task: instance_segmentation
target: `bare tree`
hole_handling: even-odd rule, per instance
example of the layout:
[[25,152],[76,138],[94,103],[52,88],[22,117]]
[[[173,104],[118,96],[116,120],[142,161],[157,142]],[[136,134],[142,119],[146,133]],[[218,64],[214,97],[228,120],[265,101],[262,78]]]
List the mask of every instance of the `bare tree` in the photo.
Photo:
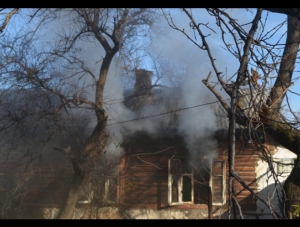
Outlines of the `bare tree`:
[[[231,216],[232,203],[237,203],[232,188],[232,179],[236,180],[256,196],[247,186],[234,170],[235,144],[235,131],[236,123],[247,126],[250,135],[255,142],[257,148],[269,164],[272,173],[272,177],[278,182],[268,150],[262,145],[256,133],[257,130],[264,130],[274,137],[278,141],[299,156],[299,132],[298,127],[299,121],[292,109],[289,109],[293,116],[295,116],[293,120],[287,120],[282,114],[283,100],[287,98],[288,107],[289,105],[287,93],[292,85],[293,75],[299,48],[299,24],[298,17],[291,17],[299,14],[293,14],[299,9],[289,9],[285,10],[277,9],[265,9],[274,12],[283,13],[289,15],[287,22],[287,37],[284,45],[284,49],[280,48],[279,43],[283,35],[274,44],[269,40],[285,23],[278,24],[272,30],[266,30],[267,16],[262,17],[263,9],[256,9],[256,13],[253,12],[253,20],[248,23],[242,24],[237,21],[230,13],[227,9],[210,8],[206,9],[207,13],[215,19],[217,27],[214,27],[202,21],[197,20],[194,10],[184,9],[182,11],[190,20],[190,30],[179,28],[174,21],[170,14],[165,13],[165,16],[170,26],[184,35],[201,50],[206,51],[210,60],[211,65],[221,86],[231,98],[230,105],[226,103],[215,87],[209,83],[210,75],[203,82],[208,89],[216,96],[228,114],[230,123],[229,128],[229,152],[228,157],[230,165],[229,186],[229,192],[230,200],[229,219]],[[232,77],[233,82],[230,83],[219,69],[216,63],[218,59],[214,54],[212,50],[212,45],[208,40],[209,35],[219,33],[224,45],[224,49],[237,59],[238,65],[236,72]],[[297,183],[299,180],[299,157],[291,174],[284,184],[284,189],[281,196],[286,206],[286,214],[290,216],[294,210],[292,205],[299,204],[299,195],[300,189]],[[246,107],[239,100],[238,92],[241,86],[246,86],[250,87],[252,104]],[[265,203],[275,218],[285,218],[285,214],[278,214],[273,210],[273,206],[262,199],[258,197],[258,199]],[[271,82],[271,73],[277,73],[276,80],[273,86]],[[266,90],[271,83],[272,88],[271,91]],[[262,84],[256,83],[259,77]],[[250,71],[250,66],[255,69]]]
[[[77,200],[78,191],[89,174],[89,168],[94,161],[96,157],[100,157],[106,145],[108,136],[106,129],[108,115],[105,106],[104,91],[110,67],[114,58],[121,52],[122,56],[133,51],[132,47],[139,37],[147,33],[156,20],[155,9],[125,8],[114,9],[110,8],[96,9],[79,9],[46,9],[38,12],[34,10],[29,17],[39,19],[39,25],[47,25],[48,20],[58,24],[62,21],[68,23],[69,27],[62,33],[56,32],[59,36],[46,48],[40,40],[34,36],[36,31],[28,33],[24,36],[10,37],[0,40],[3,50],[1,67],[2,73],[1,83],[8,88],[3,90],[1,97],[9,97],[8,92],[13,92],[21,98],[22,91],[28,97],[16,103],[16,109],[15,113],[6,105],[1,106],[7,110],[1,119],[7,124],[2,129],[3,134],[10,125],[17,125],[14,130],[19,131],[18,125],[23,118],[32,120],[39,116],[48,124],[59,125],[59,129],[62,124],[57,124],[58,119],[61,114],[70,122],[68,130],[72,130],[77,134],[75,142],[76,146],[59,146],[55,149],[62,151],[70,158],[74,174],[65,204],[59,214],[58,218],[72,218]],[[88,111],[90,117],[94,115],[96,119],[96,124],[87,137],[83,136],[76,124],[75,116],[84,110]],[[96,57],[96,70],[90,69],[81,55],[80,46],[83,42],[94,42],[99,44],[98,52],[93,53]],[[32,103],[33,110],[22,109],[19,105],[24,101],[25,107],[30,101],[30,95],[39,90],[49,104],[38,109],[36,103]],[[51,131],[56,129],[50,126]],[[38,104],[42,99],[37,99]],[[29,124],[21,126],[25,128]],[[58,68],[63,65],[63,69]]]
[[0,27],[0,33],[3,33],[4,30],[9,23],[12,17],[17,13],[19,9],[17,8],[11,9],[1,8],[0,10],[0,14],[3,18],[0,19],[3,20],[3,21]]

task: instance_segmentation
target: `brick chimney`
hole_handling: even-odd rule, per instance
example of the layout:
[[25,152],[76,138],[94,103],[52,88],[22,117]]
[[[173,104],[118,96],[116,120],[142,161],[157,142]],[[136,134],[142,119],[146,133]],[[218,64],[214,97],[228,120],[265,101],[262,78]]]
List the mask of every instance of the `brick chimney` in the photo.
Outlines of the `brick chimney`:
[[152,71],[148,71],[144,69],[135,69],[136,81],[135,85],[134,86],[134,93],[138,95],[135,97],[133,106],[130,108],[133,108],[137,113],[142,108],[148,105],[152,105],[153,103],[152,84],[152,79],[153,73]]
[[135,69],[136,81],[135,85],[134,86],[134,92],[139,94],[140,95],[151,94],[152,92],[152,87],[151,89],[152,83],[152,81],[153,71],[148,71],[144,69]]

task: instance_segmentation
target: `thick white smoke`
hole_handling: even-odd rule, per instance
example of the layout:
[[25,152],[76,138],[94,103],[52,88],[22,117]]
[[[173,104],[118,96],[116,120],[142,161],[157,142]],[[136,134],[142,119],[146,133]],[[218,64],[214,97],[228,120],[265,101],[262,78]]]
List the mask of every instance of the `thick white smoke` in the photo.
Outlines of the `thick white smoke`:
[[[119,73],[111,73],[106,84],[105,94],[107,98],[107,109],[109,113],[108,130],[111,136],[117,143],[121,143],[124,135],[129,135],[139,131],[144,131],[154,135],[160,134],[162,128],[173,127],[177,127],[178,133],[183,136],[192,155],[210,155],[211,158],[214,156],[217,143],[212,137],[213,133],[217,128],[216,119],[211,105],[206,105],[207,102],[211,102],[213,98],[209,94],[202,83],[205,74],[191,74],[187,80],[185,81],[180,89],[160,88],[154,91],[154,95],[160,91],[162,100],[157,101],[155,105],[145,105],[138,113],[131,110],[123,104],[121,97],[124,93],[120,78],[118,77]],[[190,109],[177,111],[179,118],[175,125],[172,119],[175,115],[171,111],[178,109],[185,108],[190,107]],[[192,108],[202,104],[203,106]],[[170,111],[169,114],[163,114]],[[139,118],[145,118],[139,120]]]
[[[161,26],[165,25],[164,33],[153,37],[152,44],[148,50],[155,56],[159,56],[170,61],[177,65],[181,65],[187,69],[187,78],[183,83],[180,90],[176,90],[176,98],[173,91],[165,92],[161,97],[164,99],[159,104],[146,106],[140,110],[139,114],[129,109],[123,104],[124,98],[124,88],[122,85],[120,75],[120,66],[115,61],[111,65],[105,88],[105,106],[109,116],[108,125],[107,129],[110,134],[110,140],[108,143],[109,150],[114,150],[120,152],[119,144],[123,142],[123,136],[139,131],[145,131],[155,134],[159,132],[162,127],[170,126],[170,119],[173,114],[166,114],[159,116],[146,118],[149,116],[158,115],[175,109],[170,106],[175,98],[180,100],[177,108],[193,107],[193,106],[206,103],[214,98],[203,84],[202,81],[212,69],[206,53],[198,48],[177,31],[170,28],[164,19],[162,19]],[[216,143],[211,137],[212,133],[217,127],[215,117],[210,105],[185,110],[180,112],[177,126],[180,134],[184,136],[189,148],[190,152],[207,152],[207,150],[214,150]],[[82,42],[80,45],[83,51],[80,55],[84,62],[86,67],[97,77],[100,69],[100,64],[99,60],[104,53],[98,42]],[[88,73],[83,77],[80,75],[71,79],[78,86],[84,90],[84,96],[94,102],[95,88],[93,79]],[[89,136],[96,124],[95,114],[91,111],[87,113],[83,113],[74,110],[74,114],[89,118],[89,123],[85,123],[84,132],[85,136]],[[216,60],[216,65],[225,65],[219,69],[224,71],[228,68],[235,68],[228,66],[234,64],[229,60],[221,60],[222,56]],[[188,27],[190,20],[186,17],[182,17],[177,22],[179,27]],[[216,56],[218,52],[218,45],[212,45],[212,50]],[[151,66],[152,62],[146,62],[147,67],[146,70],[151,70],[156,71]],[[129,121],[133,119],[144,118],[145,119]],[[52,27],[58,28],[55,24]],[[200,15],[204,17],[206,13]]]

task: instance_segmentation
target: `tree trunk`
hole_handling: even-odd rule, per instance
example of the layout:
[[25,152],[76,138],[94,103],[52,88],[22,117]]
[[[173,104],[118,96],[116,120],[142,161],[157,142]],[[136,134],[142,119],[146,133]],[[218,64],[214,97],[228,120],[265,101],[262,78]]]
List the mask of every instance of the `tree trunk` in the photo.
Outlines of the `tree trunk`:
[[292,206],[295,205],[300,205],[300,166],[299,155],[296,162],[296,163],[290,175],[287,179],[284,185],[284,189],[287,195],[287,202],[285,205],[285,207],[286,215],[291,218],[295,218],[293,214],[293,213],[295,210],[296,209]]
[[97,114],[98,119],[98,123],[90,137],[88,138],[84,147],[76,156],[72,158],[72,162],[74,171],[74,175],[70,187],[65,204],[60,212],[58,216],[59,219],[72,219],[77,200],[77,193],[85,179],[87,175],[86,164],[89,160],[89,156],[93,156],[93,152],[100,153],[104,150],[108,136],[106,132],[107,116],[106,112],[104,109],[100,112],[103,114]]
[[90,137],[88,139],[84,147],[78,154],[78,155],[72,158],[72,162],[74,171],[74,176],[72,181],[70,187],[67,198],[65,204],[62,209],[57,218],[64,219],[72,219],[77,200],[77,193],[82,184],[85,179],[86,175],[87,175],[86,164],[89,160],[89,156],[92,156],[92,152],[101,153],[106,145],[107,135],[106,130],[107,116],[105,110],[103,110],[103,114],[102,119],[101,118]]
[[76,205],[77,199],[77,193],[85,178],[85,174],[84,173],[79,166],[79,164],[75,161],[72,160],[73,166],[74,169],[78,169],[78,170],[74,172],[73,180],[72,181],[70,187],[65,204],[64,205],[58,216],[58,218],[63,219],[70,219],[72,218],[74,213],[74,209]]
[[278,114],[279,110],[281,109],[281,105],[286,93],[287,89],[292,85],[291,81],[294,69],[300,41],[300,22],[295,18],[288,16],[287,32],[287,36],[286,43],[281,61],[278,75],[274,85],[271,90],[270,99],[267,104],[271,109],[274,114]]
[[300,8],[262,8],[265,10],[276,13],[284,14],[289,16],[294,17],[298,20],[300,20]]
[[89,160],[89,157],[93,156],[93,153],[100,154],[104,150],[108,136],[106,132],[107,119],[108,115],[103,107],[103,96],[104,88],[106,81],[110,64],[114,56],[118,49],[115,48],[111,51],[107,51],[106,55],[101,66],[98,83],[97,84],[95,102],[96,100],[96,107],[95,111],[98,122],[90,137],[86,141],[85,145],[82,150],[78,151],[80,152],[72,158],[72,162],[74,171],[74,176],[72,181],[70,187],[66,201],[64,206],[58,216],[58,218],[63,219],[72,219],[77,200],[77,193],[80,187],[85,179],[87,174],[86,169],[86,164]]
[[[300,140],[300,132],[289,125],[282,123],[277,123],[282,121],[278,115],[288,88],[292,85],[291,81],[294,69],[300,41],[300,21],[296,18],[288,16],[288,21],[287,38],[278,76],[270,94],[270,98],[267,103],[270,111],[270,119],[265,127],[267,132],[276,140],[281,144],[299,156]],[[289,216],[293,210],[292,204],[300,204],[295,200],[300,199],[300,165],[298,157],[295,167],[286,181],[284,187],[288,201],[286,205],[286,215]]]

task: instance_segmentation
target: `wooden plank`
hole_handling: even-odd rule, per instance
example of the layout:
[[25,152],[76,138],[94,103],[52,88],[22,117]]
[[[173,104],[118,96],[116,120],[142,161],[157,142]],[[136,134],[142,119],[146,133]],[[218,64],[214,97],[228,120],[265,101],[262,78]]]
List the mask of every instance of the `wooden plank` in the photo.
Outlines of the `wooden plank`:
[[[127,192],[127,190],[132,189],[137,190],[141,190],[142,187],[143,189],[143,191],[146,187],[138,183],[134,182],[132,183],[128,182],[126,183],[125,183],[123,187],[125,193],[125,189]],[[168,186],[164,186],[164,187],[167,190],[167,187]],[[149,183],[148,181],[147,183]],[[161,186],[162,188],[163,186]]]
[[254,177],[252,178],[256,179],[256,173],[254,172],[250,172],[240,171],[236,171],[239,176],[242,177]]
[[246,176],[248,175],[244,176],[241,176],[240,174],[240,178],[244,181],[249,182],[256,181],[256,177],[252,176]]
[[250,172],[254,172],[256,168],[253,166],[243,166],[245,167],[236,166],[235,169],[235,171],[243,171],[248,172],[246,171]]
[[126,157],[126,162],[130,163],[131,161],[131,163],[135,162],[140,163],[145,163],[142,161],[147,161],[147,162],[151,161],[155,161],[159,163],[168,163],[168,161],[170,157],[168,156],[151,155],[140,155],[136,156]]
[[133,187],[139,187],[140,190],[155,190],[159,188],[168,190],[168,182],[166,181],[164,182],[137,182],[134,184],[127,183],[127,185],[131,185]]
[[168,165],[162,165],[152,164],[154,165],[148,164],[141,164],[139,165],[129,165],[125,170],[126,172],[135,171],[151,172],[153,171],[160,172],[164,172],[168,173]]
[[[123,190],[132,189],[130,188],[135,188],[135,190],[141,190],[141,188],[145,189],[147,187],[143,185],[149,184],[152,182],[126,182],[122,187],[125,189]],[[159,187],[164,188],[167,190],[168,186],[167,188],[167,185],[164,186],[162,185]],[[155,188],[155,186],[152,187]]]
[[126,175],[123,177],[125,181],[125,183],[128,182],[145,182],[154,181],[154,182],[158,180],[163,181],[168,181],[168,176],[164,174],[158,175],[160,174],[155,174],[151,175],[143,173],[138,173],[135,175]]
[[168,178],[168,174],[163,172],[128,172],[128,173],[126,172],[124,176],[126,178],[132,179],[136,177],[150,177],[148,176],[155,177],[163,177]]
[[[127,198],[125,199],[124,197],[124,203],[129,204],[156,204],[158,203],[158,199],[156,198]],[[163,198],[159,201],[162,204],[167,204],[167,197]]]
[[125,199],[132,198],[148,198],[148,197],[152,198],[161,197],[168,197],[168,190],[162,190],[158,192],[157,190],[138,190],[130,189],[132,190],[127,190],[127,194],[126,192],[124,196]]

